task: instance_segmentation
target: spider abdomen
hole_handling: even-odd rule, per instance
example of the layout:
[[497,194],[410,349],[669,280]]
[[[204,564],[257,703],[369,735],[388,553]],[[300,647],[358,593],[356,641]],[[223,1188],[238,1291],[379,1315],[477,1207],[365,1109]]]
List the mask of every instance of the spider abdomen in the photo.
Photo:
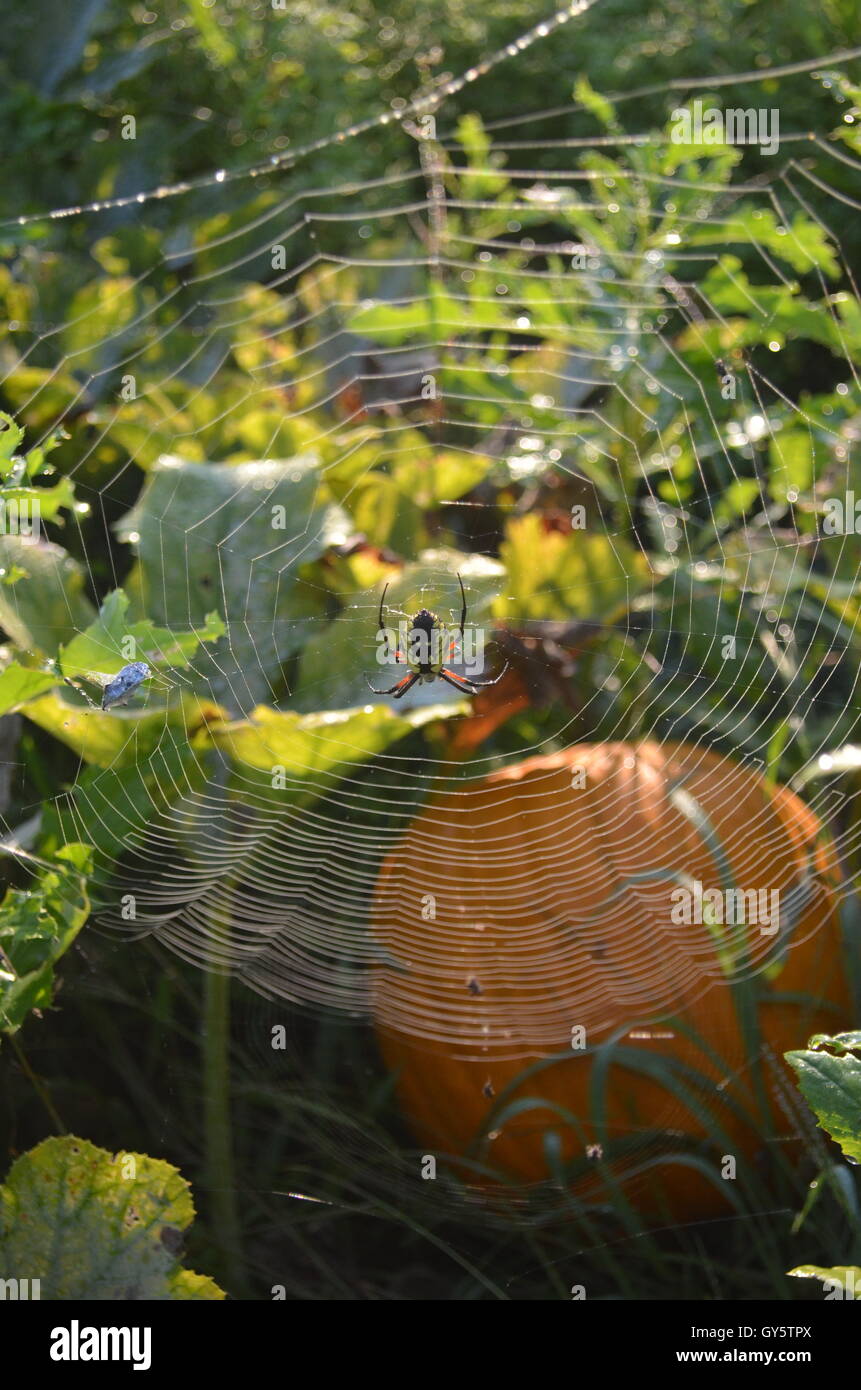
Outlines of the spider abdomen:
[[438,615],[423,608],[413,616],[407,640],[407,657],[410,664],[424,679],[433,678],[443,663],[442,639],[443,631]]
[[440,620],[436,614],[428,610],[422,609],[411,619],[412,629],[423,631],[429,634],[436,628],[440,627]]

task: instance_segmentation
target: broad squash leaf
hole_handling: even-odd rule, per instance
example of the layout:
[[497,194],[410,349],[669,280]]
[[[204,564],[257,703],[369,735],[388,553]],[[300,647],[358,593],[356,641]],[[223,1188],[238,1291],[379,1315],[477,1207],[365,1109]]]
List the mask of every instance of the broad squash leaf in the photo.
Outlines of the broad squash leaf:
[[9,572],[19,568],[27,578],[11,586],[0,586],[0,625],[20,648],[29,652],[54,655],[61,643],[67,641],[93,621],[96,613],[84,594],[86,579],[84,568],[60,547],[52,543],[13,535],[0,535],[0,569]]
[[201,631],[215,608],[223,613],[227,632],[211,653],[202,651],[195,664],[197,690],[238,713],[273,698],[284,660],[302,646],[308,617],[320,616],[324,602],[318,592],[298,584],[298,568],[321,556],[331,544],[342,543],[351,530],[340,509],[332,504],[320,480],[317,458],[311,455],[286,461],[257,461],[234,465],[190,463],[174,456],[164,456],[150,473],[139,501],[119,526],[121,536],[137,547],[138,566],[128,582],[138,616],[171,630]]
[[72,1135],[46,1139],[16,1161],[0,1194],[0,1265],[19,1279],[40,1280],[41,1298],[60,1301],[219,1300],[226,1295],[212,1280],[182,1268],[177,1257],[182,1235],[195,1216],[189,1184],[171,1164],[136,1152],[112,1154]]

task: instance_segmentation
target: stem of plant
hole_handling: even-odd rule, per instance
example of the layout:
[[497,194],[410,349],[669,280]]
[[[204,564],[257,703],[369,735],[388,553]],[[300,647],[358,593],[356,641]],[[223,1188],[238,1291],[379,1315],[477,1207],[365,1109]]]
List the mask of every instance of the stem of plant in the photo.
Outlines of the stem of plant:
[[230,1064],[230,975],[210,969],[205,976],[203,1054],[204,1125],[205,1173],[210,1196],[211,1221],[219,1246],[223,1248],[231,1276],[232,1292],[238,1293],[243,1285],[241,1235],[235,1187],[230,1093],[231,1087]]
[[52,1101],[50,1094],[45,1086],[33,1070],[17,1038],[12,1034],[10,1041],[22,1070],[31,1083],[46,1109],[56,1129],[58,1134],[64,1135],[68,1132]]
[[[204,1176],[210,1199],[210,1220],[215,1242],[222,1251],[231,1293],[240,1298],[247,1293],[235,1180],[231,1104],[230,1042],[231,1038],[231,975],[225,967],[223,945],[229,930],[228,918],[230,897],[229,880],[223,885],[225,907],[217,914],[220,949],[214,950],[204,977],[202,1060],[204,1112]],[[231,837],[229,811],[229,771],[225,762],[215,768],[214,783],[220,788],[223,806],[223,832],[226,843]]]

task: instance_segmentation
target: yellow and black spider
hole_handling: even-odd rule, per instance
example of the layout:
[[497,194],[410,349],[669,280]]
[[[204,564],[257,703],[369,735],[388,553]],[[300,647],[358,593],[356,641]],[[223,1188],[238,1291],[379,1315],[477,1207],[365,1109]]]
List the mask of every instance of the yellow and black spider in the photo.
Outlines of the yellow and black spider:
[[[496,677],[488,680],[477,681],[469,677],[461,677],[445,668],[444,661],[451,658],[460,637],[462,643],[467,613],[467,605],[461,575],[457,573],[462,600],[462,610],[459,624],[449,645],[446,657],[435,660],[433,635],[444,631],[443,623],[435,613],[423,608],[411,618],[407,644],[408,653],[417,648],[427,659],[416,659],[410,655],[404,655],[398,646],[395,652],[395,663],[407,664],[410,669],[409,673],[387,690],[379,690],[367,682],[373,693],[401,698],[419,680],[426,683],[440,678],[462,692],[474,694],[481,688],[496,685],[508,668],[508,661]],[[386,631],[384,609],[387,584],[381,598],[379,614],[379,631]]]

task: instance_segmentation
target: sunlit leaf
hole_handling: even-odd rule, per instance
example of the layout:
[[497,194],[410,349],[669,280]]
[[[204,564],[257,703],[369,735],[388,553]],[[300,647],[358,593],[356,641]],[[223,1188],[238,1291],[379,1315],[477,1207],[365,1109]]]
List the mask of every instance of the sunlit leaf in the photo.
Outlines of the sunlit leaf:
[[0,715],[16,709],[28,701],[52,689],[57,683],[58,677],[45,672],[24,667],[13,661],[0,674]]
[[137,549],[138,565],[127,584],[136,617],[175,631],[203,631],[214,608],[222,611],[227,633],[213,648],[202,648],[194,663],[196,688],[208,697],[237,710],[271,699],[285,660],[300,647],[306,634],[303,620],[322,614],[322,597],[298,582],[298,569],[324,553],[329,546],[343,542],[351,529],[341,509],[332,504],[320,479],[317,459],[313,456],[284,461],[259,461],[235,465],[193,464],[173,456],[162,458],[150,473],[139,501],[117,529]]
[[176,631],[157,627],[148,620],[132,622],[128,619],[129,598],[122,590],[115,590],[106,597],[95,622],[60,649],[59,659],[63,675],[97,680],[101,674],[113,675],[130,661],[140,659],[154,665],[161,664],[183,668],[187,666],[202,642],[214,642],[225,634],[225,625],[214,611],[206,614],[198,630]]
[[9,462],[15,454],[23,438],[24,431],[11,416],[4,412],[0,411],[0,475],[5,476]]
[[249,720],[216,726],[209,732],[216,745],[226,750],[235,761],[269,772],[275,767],[283,768],[290,777],[308,779],[312,783],[329,774],[343,776],[431,720],[450,717],[452,710],[447,705],[427,707],[402,715],[380,704],[359,709],[336,710],[306,715],[278,711],[263,707],[254,710]]
[[83,567],[60,547],[43,540],[31,540],[21,536],[0,535],[0,567],[10,572],[16,565],[26,572],[26,581],[10,586],[0,586],[0,625],[23,650],[53,655],[61,645],[94,619],[94,610],[85,596],[85,573]]
[[607,621],[619,615],[636,594],[650,583],[650,569],[644,557],[621,538],[584,530],[564,531],[548,530],[540,516],[529,515],[510,522],[500,552],[508,574],[507,591],[496,602],[493,613],[500,618],[522,619],[561,619],[573,616]]
[[797,1266],[788,1272],[791,1277],[816,1278],[829,1287],[833,1296],[851,1299],[861,1299],[861,1266],[838,1266],[826,1267],[808,1264]]
[[53,994],[53,972],[55,964],[73,942],[90,913],[85,881],[92,863],[89,849],[81,843],[69,843],[57,852],[55,866],[43,866],[33,887],[27,890],[9,889],[0,906],[0,1030],[11,1034],[20,1027],[31,1010],[49,1007]]
[[773,435],[769,442],[769,492],[776,502],[785,502],[790,491],[794,490],[798,496],[806,494],[812,489],[815,475],[812,438],[809,431],[796,429],[784,429]]
[[163,1301],[175,1299],[222,1299],[225,1295],[211,1279],[181,1268],[178,1256],[183,1234],[192,1224],[194,1209],[189,1184],[171,1164],[144,1154],[122,1151],[112,1154],[83,1139],[68,1135],[44,1140],[14,1163],[0,1192],[0,1255],[4,1269],[14,1271],[16,1279],[40,1280],[40,1298],[61,1301]]
[[807,1101],[816,1114],[820,1125],[841,1147],[845,1156],[854,1162],[861,1163],[861,1059],[852,1052],[841,1048],[840,1056],[823,1050],[795,1051],[786,1053],[786,1058],[796,1072],[801,1089]]

